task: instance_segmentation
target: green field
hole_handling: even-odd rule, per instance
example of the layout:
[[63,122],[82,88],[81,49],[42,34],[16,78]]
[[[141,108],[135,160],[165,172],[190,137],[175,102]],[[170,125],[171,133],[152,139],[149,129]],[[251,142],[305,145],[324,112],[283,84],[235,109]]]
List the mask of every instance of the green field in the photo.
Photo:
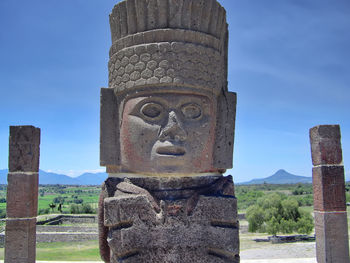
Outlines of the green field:
[[[36,250],[36,260],[49,261],[101,261],[99,254],[98,245],[98,241],[74,242],[66,242],[44,243],[38,243]],[[4,258],[4,248],[0,248],[0,259],[3,260]]]
[[246,209],[250,206],[255,204],[258,198],[265,196],[265,195],[277,192],[278,193],[284,194],[298,201],[299,206],[306,207],[313,207],[313,190],[311,184],[280,184],[282,185],[274,184],[261,184],[259,185],[236,185],[235,188],[236,195],[238,202],[238,209],[239,213],[245,213]]
[[75,186],[42,186],[39,190],[38,208],[38,212],[49,208],[52,203],[56,204],[56,208],[50,210],[50,212],[57,212],[58,204],[62,203],[62,213],[70,213],[70,206],[73,204],[88,204],[92,206],[95,210],[97,207],[100,190],[100,186],[77,187]]
[[[45,185],[39,187],[38,205],[38,214],[59,213],[58,207],[61,203],[62,213],[72,213],[71,208],[72,204],[80,206],[84,204],[90,206],[95,212],[98,206],[98,200],[100,192],[100,186],[74,186],[52,185]],[[6,205],[6,186],[1,185],[0,188],[0,213],[1,217],[5,217]],[[56,206],[54,208],[50,208],[50,204],[54,204]]]

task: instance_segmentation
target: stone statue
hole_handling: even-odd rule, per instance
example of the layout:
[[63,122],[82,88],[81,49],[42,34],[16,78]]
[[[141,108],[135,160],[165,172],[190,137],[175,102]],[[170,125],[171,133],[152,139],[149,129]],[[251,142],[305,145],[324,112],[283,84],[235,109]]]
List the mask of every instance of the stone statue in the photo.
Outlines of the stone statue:
[[101,88],[101,165],[106,166],[109,176],[102,186],[99,208],[100,253],[103,260],[110,263],[161,262],[239,262],[239,248],[237,208],[232,177],[223,177],[224,170],[232,167],[236,98],[236,94],[227,90],[227,55],[228,35],[225,11],[216,0],[125,0],[116,5],[110,15],[112,38],[109,66],[109,88]]

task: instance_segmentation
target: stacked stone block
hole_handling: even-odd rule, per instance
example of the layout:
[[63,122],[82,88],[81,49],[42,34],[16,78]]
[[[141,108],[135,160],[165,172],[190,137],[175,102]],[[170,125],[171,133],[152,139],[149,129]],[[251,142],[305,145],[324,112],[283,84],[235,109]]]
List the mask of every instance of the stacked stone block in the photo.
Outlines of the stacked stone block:
[[315,225],[316,241],[317,263],[345,263],[350,262],[349,257],[349,248],[347,218],[345,193],[344,170],[342,157],[341,138],[340,129],[339,125],[321,125],[310,129],[310,137],[313,167],[314,212],[315,214]]
[[9,151],[9,167],[7,197],[7,216],[5,234],[5,263],[28,263],[35,262],[36,227],[36,222],[38,199],[38,181],[39,161],[40,129],[32,126],[10,126]]

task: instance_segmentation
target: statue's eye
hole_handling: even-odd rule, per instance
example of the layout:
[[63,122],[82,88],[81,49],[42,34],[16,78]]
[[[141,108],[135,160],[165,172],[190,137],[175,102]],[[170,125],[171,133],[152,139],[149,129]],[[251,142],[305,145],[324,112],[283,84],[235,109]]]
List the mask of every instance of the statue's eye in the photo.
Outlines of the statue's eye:
[[202,114],[201,107],[199,105],[192,103],[188,104],[187,104],[182,107],[181,110],[184,116],[189,119],[196,119],[200,118]]
[[145,116],[149,118],[154,119],[160,116],[163,110],[163,108],[160,104],[152,102],[148,103],[146,103],[146,104],[142,106],[140,112]]

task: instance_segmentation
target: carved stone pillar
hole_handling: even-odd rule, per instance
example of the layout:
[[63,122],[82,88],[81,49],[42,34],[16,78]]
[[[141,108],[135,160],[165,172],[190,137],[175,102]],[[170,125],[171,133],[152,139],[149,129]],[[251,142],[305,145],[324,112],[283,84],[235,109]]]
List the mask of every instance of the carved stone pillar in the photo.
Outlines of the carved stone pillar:
[[310,129],[310,137],[313,166],[314,213],[315,215],[316,252],[318,263],[349,263],[349,250],[348,229],[345,190],[344,169],[342,155],[340,128],[339,125],[321,125]]
[[125,0],[116,5],[110,15],[112,38],[109,65],[109,88],[101,88],[101,165],[106,166],[109,177],[104,183],[99,206],[100,249],[102,258],[106,262],[239,262],[239,248],[237,206],[232,178],[221,176],[225,169],[232,167],[236,98],[236,94],[227,90],[227,51],[228,35],[225,11],[217,1],[189,0]]
[[36,221],[38,201],[38,177],[39,165],[40,129],[32,126],[10,126],[9,154],[9,167],[7,197],[7,214],[5,234],[5,263],[35,263],[36,235]]

